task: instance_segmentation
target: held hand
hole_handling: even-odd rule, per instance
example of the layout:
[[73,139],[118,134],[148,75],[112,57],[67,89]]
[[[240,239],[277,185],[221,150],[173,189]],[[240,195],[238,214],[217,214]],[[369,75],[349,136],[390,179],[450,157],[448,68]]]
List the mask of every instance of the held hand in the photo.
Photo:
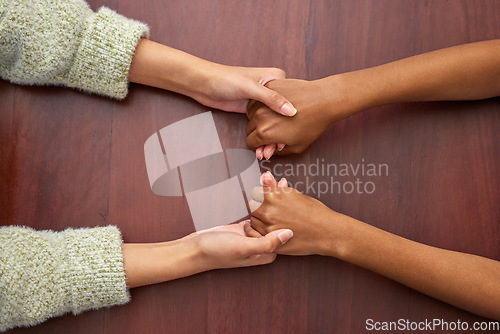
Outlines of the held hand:
[[221,64],[210,63],[207,75],[206,87],[202,89],[203,94],[196,94],[192,97],[204,105],[227,111],[242,113],[246,113],[247,106],[250,99],[259,101],[266,105],[272,110],[282,115],[289,116],[295,115],[296,110],[292,104],[280,94],[264,86],[269,82],[276,79],[285,79],[286,75],[283,70],[276,68],[251,68],[220,65]]
[[293,235],[292,231],[287,229],[276,230],[264,236],[253,229],[247,221],[214,228],[193,233],[183,238],[171,241],[159,243],[124,243],[122,247],[123,261],[127,279],[128,288],[158,283],[192,275],[198,273],[215,269],[260,265],[273,262],[276,257],[275,251],[289,240]]
[[[291,228],[294,232],[294,239],[278,249],[278,254],[297,255],[305,255],[316,254],[325,255],[326,250],[331,251],[332,247],[341,247],[340,238],[345,223],[352,219],[330,209],[319,201],[301,193],[294,189],[287,186],[284,178],[277,184],[270,172],[265,172],[262,177],[264,187],[255,187],[252,193],[254,200],[249,207],[256,208],[252,213],[251,224],[253,228],[263,235],[284,228]],[[331,234],[331,230],[336,231],[337,236]]]
[[[348,109],[339,101],[342,95],[338,89],[334,89],[320,80],[310,81],[288,79],[270,81],[266,86],[288,98],[299,111],[294,117],[284,117],[273,112],[261,103],[252,101],[248,107],[247,145],[252,149],[257,149],[256,154],[259,159],[262,155],[268,159],[274,153],[281,155],[293,153],[300,153],[310,146],[332,122],[339,120],[348,116]],[[284,149],[275,151],[276,147],[273,143],[282,143],[286,145]],[[340,102],[334,105],[326,100],[334,98]]]
[[196,243],[200,249],[202,254],[199,259],[206,270],[214,269],[240,267],[267,264],[273,262],[276,257],[275,251],[289,240],[293,236],[293,232],[288,229],[277,229],[267,235],[263,236],[251,227],[249,221],[244,221],[237,224],[232,224],[213,228],[194,233],[191,236],[197,239]]
[[142,38],[135,51],[128,77],[128,81],[173,91],[188,96],[207,106],[233,112],[245,113],[248,102],[251,99],[262,102],[278,113],[292,117],[296,112],[295,108],[281,95],[264,86],[268,81],[286,78],[285,72],[277,68],[249,68],[223,65],[204,60],[179,50]]

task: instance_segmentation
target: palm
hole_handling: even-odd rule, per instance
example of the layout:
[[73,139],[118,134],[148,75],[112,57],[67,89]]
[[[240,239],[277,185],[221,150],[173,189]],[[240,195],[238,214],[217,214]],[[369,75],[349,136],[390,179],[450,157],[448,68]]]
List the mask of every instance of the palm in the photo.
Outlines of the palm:
[[[208,260],[212,262],[214,268],[228,268],[238,266],[242,266],[260,264],[272,262],[276,256],[271,251],[260,254],[252,246],[255,242],[256,237],[261,239],[262,235],[249,226],[245,227],[242,223],[234,224],[222,226],[199,232],[201,249]],[[256,258],[261,256],[261,261]]]

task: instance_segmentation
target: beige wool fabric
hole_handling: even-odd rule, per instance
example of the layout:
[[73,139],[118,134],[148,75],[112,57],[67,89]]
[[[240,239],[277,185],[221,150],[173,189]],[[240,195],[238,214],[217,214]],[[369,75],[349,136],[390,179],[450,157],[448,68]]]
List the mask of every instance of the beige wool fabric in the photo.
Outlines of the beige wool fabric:
[[[140,38],[148,37],[149,31],[145,24],[126,18],[104,7],[94,14],[86,2],[79,0],[0,0],[0,77],[18,84],[63,85],[120,99],[127,95],[127,77],[134,52]],[[27,227],[11,226],[0,228],[0,331],[17,326],[35,325],[49,318],[69,312],[77,314],[86,310],[127,303],[129,299],[121,250],[122,241],[120,231],[113,226],[87,229],[69,229],[63,232],[37,231]]]
[[86,91],[121,99],[127,95],[128,89],[127,77],[134,52],[140,37],[148,37],[149,29],[145,24],[126,18],[103,6],[96,14],[91,10],[86,2],[79,0],[0,0],[0,77],[15,83],[24,84],[45,84],[65,85]]
[[113,226],[93,228],[69,229],[62,232],[44,231],[36,231],[27,227],[11,226],[0,228],[0,331],[19,326],[35,325],[49,318],[71,312],[77,314],[87,310],[127,303],[130,299],[126,283],[121,249],[122,239],[119,230]]

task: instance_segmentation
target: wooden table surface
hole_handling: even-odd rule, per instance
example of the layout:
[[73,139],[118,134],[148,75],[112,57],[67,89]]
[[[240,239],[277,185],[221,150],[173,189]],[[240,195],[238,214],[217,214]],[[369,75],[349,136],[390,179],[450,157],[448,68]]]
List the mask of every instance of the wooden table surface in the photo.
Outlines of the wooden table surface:
[[[176,121],[210,110],[181,95],[132,84],[129,96],[121,102],[60,87],[25,87],[0,81],[0,173],[1,225],[28,225],[40,230],[113,224],[120,228],[126,242],[147,242],[173,240],[195,231],[185,197],[159,197],[150,190],[145,166],[143,144],[151,134]],[[276,159],[264,166],[323,163],[354,165],[387,165],[387,174],[374,176],[337,175],[334,180],[347,185],[347,191],[323,193],[319,199],[333,209],[399,235],[423,243],[500,260],[500,98],[481,101],[395,104],[370,110],[332,125],[304,154]],[[89,2],[94,11],[104,4],[124,15],[150,24],[151,39],[215,62],[247,66],[275,66],[285,69],[289,77],[312,80],[333,74],[369,67],[439,48],[500,37],[500,1],[442,1],[358,0],[354,1],[306,0],[251,1],[155,0],[136,1],[96,0]],[[424,295],[378,275],[336,259],[316,256],[298,257],[281,256],[270,266],[214,271],[179,280],[131,290],[132,300],[128,305],[52,319],[37,327],[12,330],[8,333],[365,333],[366,319],[377,321],[441,319],[473,322],[487,320]],[[214,117],[223,148],[245,148],[245,116],[215,111]],[[331,179],[310,174],[287,177],[292,184],[299,181],[318,182]],[[350,185],[359,179],[372,193],[349,192]],[[300,189],[317,198],[314,188]]]

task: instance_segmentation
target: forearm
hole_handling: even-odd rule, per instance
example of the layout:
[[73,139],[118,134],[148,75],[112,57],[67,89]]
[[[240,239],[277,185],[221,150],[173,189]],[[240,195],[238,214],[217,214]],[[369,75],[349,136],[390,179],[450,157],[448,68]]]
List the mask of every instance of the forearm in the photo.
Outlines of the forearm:
[[275,251],[292,237],[293,233],[287,230],[281,230],[263,236],[251,228],[247,221],[221,226],[193,233],[181,239],[161,243],[139,244],[122,244],[123,260],[128,288],[158,283],[179,278],[214,269],[241,267],[266,264],[274,261],[276,256]]
[[203,88],[208,86],[209,74],[209,68],[215,64],[181,51],[146,39],[142,39],[137,46],[132,62],[129,74],[129,81],[168,90],[192,97],[200,93]]
[[124,243],[122,247],[124,266],[127,279],[127,286],[130,288],[158,283],[188,276],[207,270],[199,260],[201,255],[193,236],[189,236],[184,238],[172,241],[159,243]]
[[351,114],[373,107],[390,103],[419,101],[456,100],[467,100],[482,99],[500,95],[500,39],[461,45],[430,52],[396,61],[375,67],[333,76],[319,80],[325,88],[325,100],[338,99],[337,95],[331,93],[340,89]]
[[[422,244],[397,236],[351,218],[344,220],[342,233],[343,238],[327,246],[325,255],[330,255],[373,271],[399,282],[421,292],[471,312],[496,319],[500,319],[500,270],[500,262],[478,256],[441,249]],[[338,225],[332,233],[338,235]]]

